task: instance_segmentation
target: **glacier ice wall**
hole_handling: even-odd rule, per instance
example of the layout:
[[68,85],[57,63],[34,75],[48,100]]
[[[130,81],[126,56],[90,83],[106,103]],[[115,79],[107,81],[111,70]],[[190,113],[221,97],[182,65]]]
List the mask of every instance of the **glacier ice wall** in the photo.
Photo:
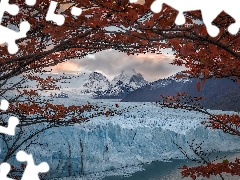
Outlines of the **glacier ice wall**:
[[200,123],[203,119],[203,114],[192,112],[185,112],[181,110],[161,109],[149,104],[144,108],[140,106],[130,112],[126,112],[121,115],[110,117],[100,117],[94,118],[88,122],[70,127],[60,127],[51,129],[44,132],[39,138],[39,142],[47,144],[47,146],[30,146],[27,151],[33,154],[36,162],[47,161],[51,168],[50,172],[46,175],[50,178],[85,175],[104,171],[108,171],[119,168],[141,164],[143,163],[174,158],[185,158],[179,150],[172,142],[173,141],[179,145],[192,157],[193,153],[189,148],[187,141],[192,142],[193,138],[198,143],[205,141],[202,146],[203,150],[208,150],[212,148],[222,151],[240,149],[239,137],[226,134],[217,130],[205,129]]
[[[179,134],[173,131],[159,127],[142,127],[132,128],[122,127],[116,124],[109,123],[105,126],[100,125],[91,130],[87,130],[79,128],[63,128],[51,135],[61,143],[55,144],[53,140],[48,143],[53,143],[52,156],[48,158],[53,169],[65,170],[60,174],[65,176],[84,175],[99,172],[111,170],[122,167],[136,165],[148,162],[173,158],[183,158],[182,153],[178,150],[177,146],[172,143],[172,140],[178,144],[187,151],[189,155],[193,155],[186,142],[195,139],[200,143],[204,138],[203,150],[214,148],[218,150],[224,151],[238,149],[240,148],[239,141],[239,137],[234,136],[230,136],[219,131],[215,132],[207,130],[203,127],[197,127],[194,131],[191,129],[185,134]],[[60,167],[56,167],[61,163]]]

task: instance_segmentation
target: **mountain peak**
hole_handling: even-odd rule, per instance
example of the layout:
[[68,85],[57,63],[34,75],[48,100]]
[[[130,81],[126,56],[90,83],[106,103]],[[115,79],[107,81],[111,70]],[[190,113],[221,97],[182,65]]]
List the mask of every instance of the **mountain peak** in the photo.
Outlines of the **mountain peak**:
[[102,80],[107,80],[107,78],[102,74],[98,72],[92,72],[91,74],[90,72],[89,79],[90,80],[99,80],[97,81]]
[[110,83],[106,77],[100,73],[96,72],[92,72],[92,74],[91,72],[87,81],[85,81],[85,83],[83,85],[84,90],[81,91],[84,93],[91,93],[95,94],[93,93],[100,91],[104,91],[108,89],[110,85]]
[[133,69],[125,69],[127,70],[123,70],[121,73],[121,75],[124,74],[130,76],[136,75],[138,73]]
[[127,70],[123,70],[119,75],[114,77],[114,78],[111,82],[111,87],[106,91],[99,96],[99,94],[98,93],[97,97],[117,97],[121,98],[125,96],[125,94],[126,94],[147,84],[147,82],[140,73],[138,73],[133,69],[125,69]]
[[175,77],[178,75],[183,75],[185,74],[181,71],[179,72],[178,72],[171,76],[166,79],[168,79],[173,80],[177,82],[182,82],[184,83],[190,81],[192,80],[188,77],[183,77],[185,76],[178,78]]
[[147,84],[147,82],[140,73],[138,73],[133,69],[127,69],[123,71],[122,72],[122,73],[114,78],[112,81],[113,89],[117,88],[119,89],[123,89],[123,87],[127,87],[133,90],[143,86]]
[[136,72],[134,69],[125,69],[127,70],[123,70],[120,75],[114,77],[114,79],[112,81],[113,84],[115,84],[119,81],[121,81],[125,84],[129,84],[132,77],[135,76],[140,75],[141,77],[141,74],[137,73]]

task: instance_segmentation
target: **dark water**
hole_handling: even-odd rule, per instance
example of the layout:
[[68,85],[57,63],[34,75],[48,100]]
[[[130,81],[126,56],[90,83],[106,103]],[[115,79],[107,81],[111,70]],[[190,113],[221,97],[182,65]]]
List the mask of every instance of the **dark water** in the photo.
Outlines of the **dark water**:
[[[164,180],[170,174],[179,171],[178,168],[184,166],[182,165],[186,165],[190,167],[198,165],[202,165],[190,160],[184,159],[175,159],[170,161],[173,161],[171,162],[153,162],[149,164],[144,165],[143,168],[146,170],[138,172],[137,172],[133,174],[129,177],[119,176],[112,176],[106,177],[102,180]],[[235,154],[239,153],[239,151],[237,152],[225,152],[220,154],[218,153],[212,154],[210,157],[211,160],[215,159],[216,156],[218,156],[225,159],[227,159],[223,157],[225,156],[229,157]]]

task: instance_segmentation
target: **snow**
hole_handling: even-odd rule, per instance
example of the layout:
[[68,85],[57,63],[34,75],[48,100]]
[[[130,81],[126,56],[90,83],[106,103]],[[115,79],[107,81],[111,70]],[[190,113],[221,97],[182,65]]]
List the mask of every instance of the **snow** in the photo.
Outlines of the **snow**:
[[[89,80],[90,73],[83,73],[73,77],[72,79],[66,79],[66,82],[71,81],[71,83],[61,83],[62,88],[61,91],[68,94],[70,98],[58,99],[54,99],[54,104],[77,105],[81,105],[89,102],[95,105],[123,111],[121,114],[107,117],[104,116],[92,118],[87,122],[69,127],[64,127],[54,128],[44,132],[39,138],[39,142],[45,144],[44,146],[33,145],[26,151],[33,154],[36,162],[48,161],[50,168],[49,178],[75,176],[82,176],[82,179],[100,179],[105,176],[121,174],[126,176],[137,171],[143,170],[141,165],[147,163],[158,160],[168,160],[172,158],[184,158],[184,156],[172,142],[173,141],[179,145],[187,152],[189,156],[194,156],[193,152],[188,148],[187,141],[192,142],[195,138],[195,143],[200,143],[204,140],[203,147],[203,151],[214,149],[222,151],[232,151],[236,149],[240,149],[239,137],[226,134],[218,130],[205,129],[203,125],[199,123],[208,117],[198,112],[175,109],[161,108],[154,103],[146,102],[120,102],[120,99],[109,100],[99,99],[92,99],[92,93],[81,93],[85,90],[82,86],[88,82],[90,89],[101,86],[103,90],[106,90],[108,85],[107,81],[102,75],[98,74],[90,79],[94,80],[99,79],[99,82]],[[131,76],[138,74],[134,71],[122,72],[122,76],[115,79],[122,79],[125,83],[129,83]],[[1,154],[0,159],[7,152],[0,140],[0,150]],[[209,110],[211,113],[220,114],[224,113],[231,114],[236,113],[223,111]],[[159,86],[164,86],[171,82],[171,79],[165,79],[164,81],[160,81]],[[43,92],[42,95],[49,96],[51,92]],[[52,91],[52,93],[59,93],[60,91]],[[114,105],[119,104],[119,109]],[[9,91],[9,97],[13,93]],[[17,82],[18,78],[12,81]],[[54,77],[59,77],[59,75],[54,75]],[[187,82],[187,79],[182,81]]]
[[[117,96],[122,93],[128,90],[132,91],[145,85],[147,82],[142,76],[141,74],[135,72],[135,70],[125,70],[121,74],[117,76],[110,82],[105,76],[100,73],[96,72],[87,72],[75,74],[39,74],[35,74],[35,75],[43,78],[47,78],[48,76],[52,76],[52,78],[59,78],[63,76],[66,77],[55,84],[61,89],[58,91],[52,91],[58,94],[62,91],[66,92],[67,91],[76,93],[81,96],[93,97],[110,96]],[[31,89],[37,88],[36,85],[37,84],[34,80],[30,82],[26,82],[23,86],[26,86]],[[20,80],[22,76],[18,76],[9,80],[9,83],[15,83]]]
[[[129,85],[133,87],[133,89],[136,89],[143,86],[147,83],[147,81],[143,79],[141,74],[136,72],[134,69],[128,69],[123,71],[121,71],[123,72],[119,75],[115,77],[114,78],[111,82],[113,86],[117,84],[117,82],[121,81],[125,85]],[[135,76],[135,80],[134,78]]]
[[110,83],[107,78],[100,73],[94,72],[89,75],[89,79],[82,85],[84,89],[83,91],[82,89],[82,93],[84,94],[91,93],[92,95],[96,92],[102,91],[100,92],[102,92],[109,89],[110,87]]
[[192,81],[193,80],[187,77],[183,77],[178,79],[174,77],[178,74],[181,74],[181,72],[179,72],[167,78],[161,79],[158,80],[148,84],[152,85],[151,86],[150,90],[156,89],[162,87],[168,86],[170,84],[174,82],[183,83],[181,84],[187,83],[191,83]]
[[121,74],[113,78],[115,79],[112,80],[112,84],[114,85],[119,81],[121,81],[125,83],[123,84],[127,84],[129,83],[131,78],[133,75],[137,75],[136,71],[133,69],[127,69],[129,70],[125,70],[121,72]]
[[[75,98],[55,99],[53,103],[69,105],[79,105],[89,102],[104,107],[115,109],[124,110],[123,114],[107,117],[103,116],[94,118],[87,122],[69,127],[62,127],[51,129],[45,132],[39,137],[39,141],[48,145],[42,146],[33,145],[27,150],[34,155],[36,162],[47,161],[51,167],[49,175],[51,178],[56,177],[78,176],[82,175],[91,177],[99,173],[103,176],[120,168],[130,167],[134,167],[131,172],[133,172],[137,169],[141,169],[141,164],[159,160],[167,160],[173,158],[185,158],[182,154],[172,142],[173,141],[182,147],[190,156],[194,156],[193,152],[188,148],[187,141],[191,142],[194,138],[196,143],[201,143],[204,139],[203,150],[209,150],[210,148],[223,151],[231,151],[235,149],[240,149],[239,137],[225,134],[217,130],[206,129],[199,123],[208,117],[196,112],[157,107],[154,103],[140,103],[118,102],[120,100],[100,100],[84,99],[73,97]],[[215,113],[224,113],[221,111],[211,111]],[[115,107],[116,102],[120,108]],[[234,112],[223,112],[230,114]],[[1,153],[4,153],[4,149],[2,149]]]

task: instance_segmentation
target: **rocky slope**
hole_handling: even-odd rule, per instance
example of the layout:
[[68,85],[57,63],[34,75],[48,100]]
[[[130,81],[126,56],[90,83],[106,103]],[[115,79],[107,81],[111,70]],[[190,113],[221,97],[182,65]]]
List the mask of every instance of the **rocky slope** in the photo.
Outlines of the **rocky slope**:
[[122,71],[122,73],[114,78],[111,82],[109,89],[100,94],[100,93],[95,95],[94,97],[97,98],[118,98],[122,99],[126,94],[144,86],[148,83],[147,82],[139,72],[138,74],[135,70],[131,69],[132,70],[128,70]]
[[200,81],[199,79],[190,79],[186,78],[178,80],[176,80],[172,77],[165,79],[161,79],[152,83],[150,83],[145,86],[127,94],[121,101],[142,102],[150,102],[161,101],[162,99],[160,96],[161,94],[166,95],[176,95],[177,92],[185,92],[194,97],[198,97],[202,95],[203,99],[200,104],[200,105],[206,108],[212,109],[240,111],[240,85],[233,79],[224,78],[218,79],[213,78],[208,80],[203,84],[201,84],[201,89],[199,93],[196,88],[196,83]]

